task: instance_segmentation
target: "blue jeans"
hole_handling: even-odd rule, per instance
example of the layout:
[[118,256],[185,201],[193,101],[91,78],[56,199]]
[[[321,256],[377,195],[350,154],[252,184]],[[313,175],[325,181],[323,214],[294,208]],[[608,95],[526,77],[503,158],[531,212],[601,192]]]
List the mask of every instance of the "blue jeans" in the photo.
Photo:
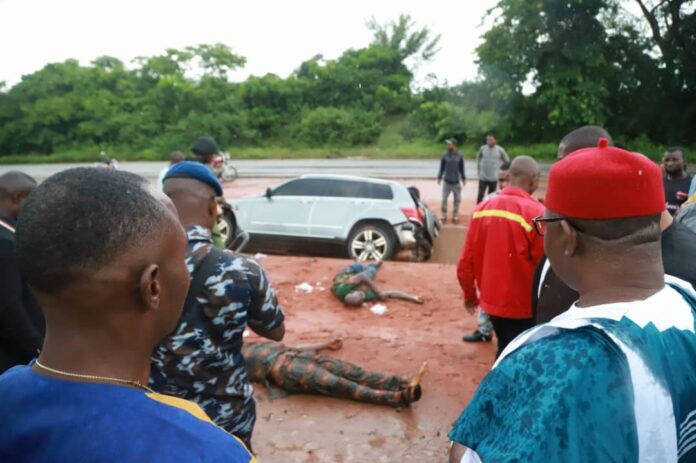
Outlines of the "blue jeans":
[[490,317],[483,309],[479,308],[478,311],[478,331],[485,335],[491,335],[493,329],[493,325],[490,319]]
[[364,266],[361,262],[355,262],[355,263],[342,269],[340,273],[352,273],[356,274],[363,273],[367,275],[371,280],[374,280],[378,268],[376,264],[372,263]]

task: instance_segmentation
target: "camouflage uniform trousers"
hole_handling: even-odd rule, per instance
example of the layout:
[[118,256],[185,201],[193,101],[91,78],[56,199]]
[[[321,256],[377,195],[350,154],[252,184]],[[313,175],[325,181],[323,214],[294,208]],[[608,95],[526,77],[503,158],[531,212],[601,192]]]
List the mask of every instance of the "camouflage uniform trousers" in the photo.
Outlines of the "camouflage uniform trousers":
[[253,396],[249,395],[248,397],[225,397],[221,399],[217,398],[206,398],[198,396],[194,399],[190,399],[199,404],[215,424],[241,440],[251,452],[251,439],[254,426],[256,419],[256,408]]
[[366,371],[354,364],[331,357],[315,354],[311,352],[296,353],[291,351],[281,354],[269,376],[271,380],[279,386],[290,392],[311,393],[343,398],[383,405],[398,406],[408,404],[406,390],[408,383],[398,376]]

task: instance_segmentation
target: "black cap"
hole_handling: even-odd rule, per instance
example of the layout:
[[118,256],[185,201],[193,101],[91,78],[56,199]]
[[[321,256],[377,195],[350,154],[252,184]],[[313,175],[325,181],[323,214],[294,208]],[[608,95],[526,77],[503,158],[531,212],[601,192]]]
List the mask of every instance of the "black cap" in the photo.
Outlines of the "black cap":
[[191,148],[191,150],[194,154],[203,155],[203,156],[208,155],[215,154],[219,152],[219,150],[215,140],[210,137],[199,137],[194,143]]

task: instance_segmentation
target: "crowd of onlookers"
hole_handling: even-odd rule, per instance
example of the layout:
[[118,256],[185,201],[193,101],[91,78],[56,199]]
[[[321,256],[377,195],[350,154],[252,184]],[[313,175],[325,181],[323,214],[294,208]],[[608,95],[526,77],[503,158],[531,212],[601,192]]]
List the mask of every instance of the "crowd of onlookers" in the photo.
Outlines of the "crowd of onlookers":
[[[527,461],[692,461],[696,460],[696,233],[693,227],[694,180],[687,172],[685,155],[681,148],[667,148],[660,167],[644,156],[612,146],[611,136],[601,127],[586,126],[570,132],[559,144],[558,160],[551,168],[543,204],[532,196],[539,186],[540,168],[532,158],[518,155],[508,166],[504,149],[495,150],[495,138],[490,136],[477,155],[480,175],[488,158],[490,172],[480,177],[478,202],[471,217],[457,271],[467,311],[479,310],[479,329],[464,336],[466,342],[490,342],[494,331],[498,342],[497,361],[452,429],[450,462]],[[507,187],[485,199],[483,193],[496,168]],[[440,170],[447,173],[448,159],[458,155],[451,139]],[[446,220],[448,187],[444,187],[442,210]],[[455,214],[459,201],[455,194]]]
[[[0,368],[0,423],[0,461],[254,461],[251,440],[257,412],[242,349],[247,328],[264,338],[281,342],[285,333],[284,315],[271,281],[258,261],[214,245],[221,184],[205,163],[218,148],[210,138],[196,140],[190,160],[179,154],[160,176],[158,189],[134,173],[91,168],[74,168],[55,174],[40,184],[20,171],[0,175]],[[668,148],[661,166],[638,154],[612,146],[611,136],[602,128],[586,125],[566,135],[559,145],[559,160],[551,167],[544,203],[534,198],[542,174],[535,159],[523,155],[510,160],[491,133],[477,154],[479,193],[457,269],[467,312],[479,311],[479,328],[463,338],[468,342],[498,340],[497,361],[450,432],[452,462],[523,461],[688,461],[696,457],[696,299],[696,238],[695,183],[687,172],[683,149]],[[272,378],[292,392],[342,387],[342,395],[376,402],[407,404],[419,398],[424,365],[413,380],[361,372],[375,388],[361,389],[356,366],[286,348],[276,350],[263,345],[254,350],[253,376]],[[447,199],[454,194],[453,222],[457,222],[462,186],[466,180],[463,158],[454,139],[448,139],[437,180],[443,182],[442,220],[447,220]],[[354,277],[377,269],[368,266],[345,277],[343,300],[360,286],[387,297],[368,281]],[[395,292],[393,296],[421,302],[417,297]]]

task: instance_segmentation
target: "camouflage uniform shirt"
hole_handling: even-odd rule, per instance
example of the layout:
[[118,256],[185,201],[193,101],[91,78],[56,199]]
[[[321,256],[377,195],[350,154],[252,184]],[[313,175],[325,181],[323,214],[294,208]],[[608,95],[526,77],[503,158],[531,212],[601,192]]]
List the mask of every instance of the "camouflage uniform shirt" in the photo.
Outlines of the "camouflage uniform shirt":
[[[267,330],[275,329],[283,323],[284,315],[278,303],[275,292],[261,266],[253,259],[228,251],[220,252],[214,274],[205,281],[203,292],[190,307],[185,307],[176,330],[156,348],[153,354],[150,383],[157,391],[191,400],[199,404],[215,423],[244,440],[250,436],[255,419],[253,389],[248,380],[241,351],[245,326]],[[189,243],[185,263],[191,275],[202,263],[212,246],[211,231],[195,225],[187,231]]]

